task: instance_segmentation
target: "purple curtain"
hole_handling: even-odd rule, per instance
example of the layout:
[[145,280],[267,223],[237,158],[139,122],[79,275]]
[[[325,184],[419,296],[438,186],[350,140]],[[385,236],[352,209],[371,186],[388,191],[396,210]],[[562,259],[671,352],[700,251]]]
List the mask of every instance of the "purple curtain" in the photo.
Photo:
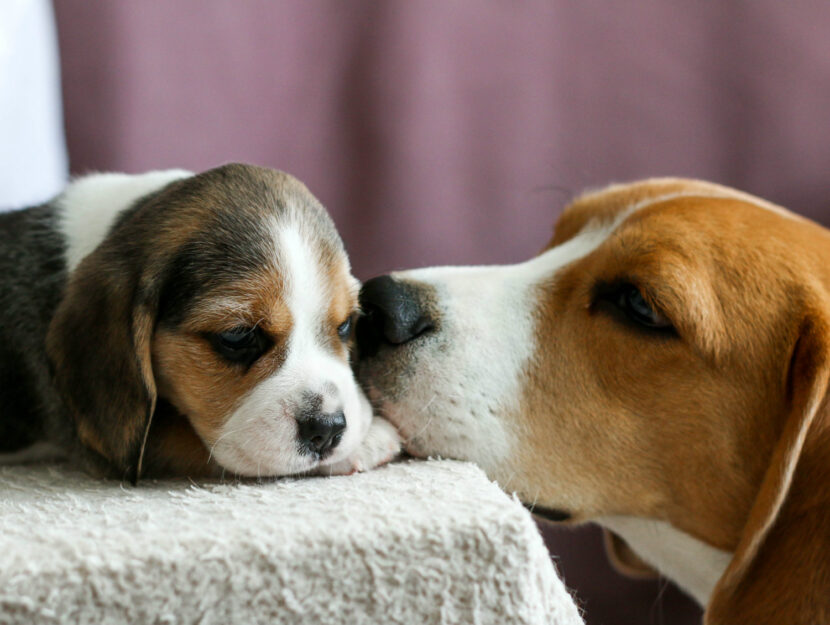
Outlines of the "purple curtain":
[[[97,2],[62,0],[56,2],[62,57],[66,123],[71,170],[77,174],[91,169],[137,171],[175,166],[202,169],[234,159],[282,168],[302,178],[331,211],[343,235],[359,278],[413,265],[517,262],[544,246],[559,210],[572,194],[585,187],[655,175],[695,176],[733,185],[778,202],[821,221],[830,222],[830,36],[830,7],[827,3],[642,1],[637,3],[438,0],[372,2],[299,0]],[[701,612],[675,590],[662,583],[625,581],[608,568],[595,530],[545,530],[561,571],[585,608],[589,624],[695,623]]]

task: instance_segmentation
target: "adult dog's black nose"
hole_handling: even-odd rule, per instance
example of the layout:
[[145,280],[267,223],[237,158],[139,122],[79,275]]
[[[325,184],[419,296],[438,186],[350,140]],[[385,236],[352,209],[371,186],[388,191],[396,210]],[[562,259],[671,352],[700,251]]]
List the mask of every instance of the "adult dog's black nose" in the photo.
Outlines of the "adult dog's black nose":
[[414,286],[406,282],[397,280],[387,274],[371,279],[365,283],[360,294],[360,302],[364,315],[358,324],[357,331],[358,346],[362,355],[371,355],[376,352],[380,343],[384,342],[394,345],[406,343],[434,327],[434,321],[431,317],[423,300],[423,294]]
[[342,410],[332,413],[319,413],[313,416],[308,416],[298,420],[298,435],[301,442],[309,451],[315,452],[321,455],[338,445],[346,428],[346,420]]

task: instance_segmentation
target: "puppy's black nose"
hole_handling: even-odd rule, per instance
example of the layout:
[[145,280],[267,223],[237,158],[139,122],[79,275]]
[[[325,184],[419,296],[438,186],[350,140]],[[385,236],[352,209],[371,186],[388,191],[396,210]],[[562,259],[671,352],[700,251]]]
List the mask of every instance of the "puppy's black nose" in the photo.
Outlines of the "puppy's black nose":
[[346,428],[346,421],[343,411],[325,414],[321,413],[298,420],[298,435],[301,442],[309,451],[315,452],[321,455],[338,445]]
[[360,302],[364,315],[359,322],[357,330],[358,345],[362,355],[370,355],[377,351],[380,342],[384,341],[393,345],[399,345],[407,342],[433,328],[434,323],[424,305],[417,287],[402,281],[398,281],[388,275],[383,275],[365,282],[360,295]]

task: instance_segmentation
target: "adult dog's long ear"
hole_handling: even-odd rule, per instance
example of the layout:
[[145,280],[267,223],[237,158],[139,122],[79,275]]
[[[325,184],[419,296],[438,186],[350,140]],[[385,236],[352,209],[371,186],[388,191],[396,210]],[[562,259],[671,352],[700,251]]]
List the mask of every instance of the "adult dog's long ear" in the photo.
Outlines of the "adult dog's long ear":
[[148,285],[142,283],[141,260],[109,239],[81,262],[72,274],[65,293],[50,324],[47,339],[47,348],[58,389],[74,421],[81,444],[103,458],[112,477],[125,477],[135,484],[141,473],[144,447],[156,402],[156,387],[152,370],[151,341],[156,318],[157,296]]
[[704,619],[707,625],[817,624],[830,622],[830,460],[830,408],[828,404],[828,380],[830,376],[830,327],[822,314],[813,313],[802,323],[787,374],[787,411],[778,440],[733,558],[714,590]]

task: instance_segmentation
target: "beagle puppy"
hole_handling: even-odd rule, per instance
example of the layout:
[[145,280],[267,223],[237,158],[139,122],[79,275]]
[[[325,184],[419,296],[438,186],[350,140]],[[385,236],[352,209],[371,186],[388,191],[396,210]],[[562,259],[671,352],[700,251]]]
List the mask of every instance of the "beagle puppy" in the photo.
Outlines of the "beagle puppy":
[[514,492],[536,512],[563,523],[597,522],[612,533],[610,544],[622,561],[639,568],[647,564],[673,580],[704,605],[707,625],[830,623],[830,275],[830,231],[769,202],[719,185],[684,179],[653,179],[587,193],[566,207],[548,246],[534,259],[514,266],[426,269],[396,273],[367,282],[361,298],[367,315],[358,326],[359,375],[378,410],[401,430],[407,451],[417,456],[439,455],[476,462],[506,489]]
[[359,284],[352,275],[344,247],[327,212],[300,182],[285,173],[232,163],[197,175],[179,170],[134,175],[96,174],[73,181],[62,195],[46,205],[0,215],[0,452],[5,460],[19,461],[47,449],[60,449],[100,474],[136,481],[142,475],[214,476],[225,471],[241,476],[272,476],[313,471],[328,473],[359,471],[389,460],[399,449],[398,435],[387,421],[373,417],[371,407],[354,379],[349,359]]

